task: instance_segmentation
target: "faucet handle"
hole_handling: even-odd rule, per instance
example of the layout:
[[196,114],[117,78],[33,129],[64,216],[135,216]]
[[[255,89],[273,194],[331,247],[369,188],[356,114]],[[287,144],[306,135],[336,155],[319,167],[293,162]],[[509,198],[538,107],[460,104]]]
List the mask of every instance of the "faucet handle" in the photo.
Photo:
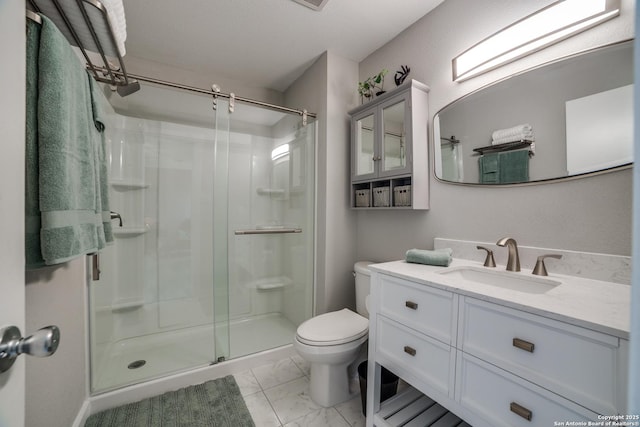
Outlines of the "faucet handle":
[[496,267],[496,264],[493,255],[493,251],[485,247],[481,246],[476,246],[477,249],[486,251],[486,257],[484,262],[484,266],[487,267]]
[[537,260],[536,264],[532,272],[533,275],[547,276],[548,274],[545,266],[544,259],[546,258],[550,258],[561,259],[563,255],[557,254],[546,254],[538,257]]

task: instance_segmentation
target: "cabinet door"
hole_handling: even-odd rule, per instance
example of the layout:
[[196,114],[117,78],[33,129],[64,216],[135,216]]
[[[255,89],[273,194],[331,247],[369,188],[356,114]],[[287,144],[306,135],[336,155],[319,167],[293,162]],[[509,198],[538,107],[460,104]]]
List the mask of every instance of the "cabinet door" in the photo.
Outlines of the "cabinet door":
[[376,136],[377,132],[376,128],[375,109],[371,109],[363,112],[352,118],[352,169],[352,181],[361,180],[371,178],[375,176],[375,166],[379,155],[376,151]]
[[409,103],[408,93],[405,93],[384,102],[380,107],[381,135],[380,140],[379,159],[379,176],[383,177],[388,176],[394,176],[411,173],[411,163],[410,159],[411,147]]

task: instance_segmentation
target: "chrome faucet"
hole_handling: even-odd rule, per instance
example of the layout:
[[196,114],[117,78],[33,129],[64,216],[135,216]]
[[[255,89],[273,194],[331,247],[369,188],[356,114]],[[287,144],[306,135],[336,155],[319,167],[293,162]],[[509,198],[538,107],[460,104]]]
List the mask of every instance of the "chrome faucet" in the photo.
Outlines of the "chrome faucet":
[[508,246],[508,259],[506,269],[508,271],[520,272],[520,264],[518,250],[516,241],[512,238],[506,237],[499,240],[496,244],[501,247]]

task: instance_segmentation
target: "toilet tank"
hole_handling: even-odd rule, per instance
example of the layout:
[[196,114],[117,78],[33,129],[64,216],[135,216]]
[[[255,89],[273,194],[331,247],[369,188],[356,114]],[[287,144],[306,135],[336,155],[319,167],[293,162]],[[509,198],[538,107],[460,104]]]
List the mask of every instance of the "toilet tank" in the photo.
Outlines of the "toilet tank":
[[374,262],[365,261],[362,261],[355,263],[354,268],[355,284],[356,306],[357,313],[368,318],[369,314],[366,304],[370,291],[370,271],[368,266]]

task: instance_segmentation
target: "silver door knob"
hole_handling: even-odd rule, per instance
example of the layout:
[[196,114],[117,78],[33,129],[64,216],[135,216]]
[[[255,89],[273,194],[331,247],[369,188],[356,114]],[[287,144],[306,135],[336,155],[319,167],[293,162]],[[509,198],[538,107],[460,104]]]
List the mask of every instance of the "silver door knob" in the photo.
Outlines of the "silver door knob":
[[0,328],[0,373],[4,372],[12,366],[17,356],[21,354],[27,354],[38,357],[46,357],[54,354],[58,347],[60,340],[60,332],[58,327],[52,325],[41,329],[29,337],[23,338],[21,336],[20,330],[14,326]]

